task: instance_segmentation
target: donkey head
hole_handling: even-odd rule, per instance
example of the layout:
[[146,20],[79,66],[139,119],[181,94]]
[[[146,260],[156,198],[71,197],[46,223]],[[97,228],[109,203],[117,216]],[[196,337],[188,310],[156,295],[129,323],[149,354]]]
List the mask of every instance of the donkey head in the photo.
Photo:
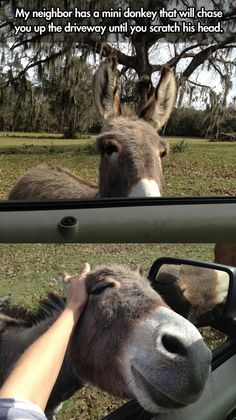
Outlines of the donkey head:
[[160,196],[162,181],[162,171],[161,160],[169,151],[168,143],[156,133],[167,122],[175,102],[176,90],[175,79],[171,69],[163,67],[159,83],[153,95],[140,113],[139,117],[123,116],[120,101],[117,85],[117,78],[116,59],[112,57],[102,62],[97,71],[94,78],[94,100],[97,110],[105,121],[102,134],[97,137],[97,148],[101,155],[99,187],[101,197],[133,197]]
[[193,402],[198,399],[203,389],[209,373],[211,354],[196,328],[185,319],[171,310],[151,287],[148,281],[137,272],[132,271],[123,267],[115,265],[111,267],[101,267],[90,273],[87,278],[89,301],[73,335],[69,356],[74,374],[78,377],[95,385],[108,392],[123,398],[135,398],[146,410],[154,413],[180,407]]
[[167,265],[163,264],[155,280],[152,284],[153,288],[159,293],[167,304],[174,310],[189,320],[196,325],[206,324],[208,322],[213,322],[215,317],[219,318],[224,309],[229,287],[229,277],[228,273],[210,268],[187,265]]

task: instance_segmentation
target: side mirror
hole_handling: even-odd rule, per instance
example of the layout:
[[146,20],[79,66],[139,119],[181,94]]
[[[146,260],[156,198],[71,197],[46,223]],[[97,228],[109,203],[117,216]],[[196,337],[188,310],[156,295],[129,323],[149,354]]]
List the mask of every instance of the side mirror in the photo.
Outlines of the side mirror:
[[175,311],[188,319],[194,324],[198,326],[211,326],[229,335],[231,335],[236,328],[236,268],[212,263],[208,263],[178,258],[165,257],[155,260],[149,272],[148,276],[152,286],[162,297],[165,302]]

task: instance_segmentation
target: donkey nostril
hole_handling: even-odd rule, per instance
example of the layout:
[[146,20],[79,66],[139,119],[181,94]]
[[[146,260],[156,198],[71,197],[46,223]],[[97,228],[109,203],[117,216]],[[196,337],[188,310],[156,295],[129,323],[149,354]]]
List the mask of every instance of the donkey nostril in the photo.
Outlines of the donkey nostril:
[[168,334],[164,334],[162,338],[162,343],[165,349],[170,353],[177,354],[182,356],[186,356],[187,354],[187,349],[184,343],[178,337]]

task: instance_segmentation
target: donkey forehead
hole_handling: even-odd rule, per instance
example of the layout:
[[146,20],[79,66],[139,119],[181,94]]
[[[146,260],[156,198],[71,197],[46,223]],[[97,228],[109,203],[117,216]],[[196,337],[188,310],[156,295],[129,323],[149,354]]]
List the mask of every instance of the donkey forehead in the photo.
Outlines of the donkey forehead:
[[111,283],[113,280],[115,284],[119,283],[120,285],[129,283],[140,284],[148,284],[146,279],[140,275],[138,271],[133,271],[125,267],[119,265],[115,265],[110,267],[108,266],[105,267],[101,266],[98,267],[88,275],[88,279],[87,282],[89,289],[91,288],[101,281]]
[[133,271],[125,267],[117,265],[110,267],[99,267],[89,274],[87,278],[88,292],[93,291],[93,288],[97,286],[99,283],[106,284],[112,284],[115,293],[123,294],[133,296],[143,295],[158,302],[162,301],[160,295],[155,291],[153,289],[150,284],[146,278],[140,275],[139,271]]
[[160,137],[152,126],[143,120],[133,117],[116,117],[109,120],[104,128],[103,132],[99,138],[103,139],[110,138],[114,138],[121,142],[128,144],[130,141],[134,141],[138,146],[138,144],[142,145],[143,143],[148,144],[156,144],[160,141]]
[[[129,328],[155,311],[160,307],[167,306],[162,299],[159,294],[152,289],[149,283],[145,278],[141,277],[139,273],[122,267],[109,268],[99,269],[87,276],[88,291],[90,296],[87,308],[85,312],[85,317],[92,327],[95,318],[97,329],[99,324],[102,329],[105,322],[106,327],[111,327],[115,325],[122,325],[122,328]],[[109,283],[113,286],[105,288],[107,283]],[[104,291],[96,293],[100,288]],[[95,316],[90,316],[92,312]]]

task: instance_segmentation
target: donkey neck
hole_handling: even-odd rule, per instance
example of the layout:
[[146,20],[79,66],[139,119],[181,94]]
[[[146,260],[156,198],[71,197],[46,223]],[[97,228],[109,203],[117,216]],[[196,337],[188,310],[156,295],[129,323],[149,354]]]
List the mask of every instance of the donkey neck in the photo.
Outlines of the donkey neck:
[[56,313],[55,316],[49,317],[34,324],[33,322],[31,326],[27,326],[24,320],[15,323],[15,325],[8,325],[7,322],[1,332],[0,341],[0,359],[4,361],[4,363],[0,363],[0,386],[6,378],[12,368],[19,358],[28,347],[39,337],[44,333],[58,316]]
[[[55,384],[52,391],[46,407],[46,412],[51,412],[55,409],[64,401],[68,399],[79,389],[83,386],[82,382],[74,373],[73,367],[71,362],[70,349],[70,343],[69,343],[59,374]],[[59,315],[59,314],[48,324],[50,325]]]
[[[47,330],[58,317],[60,312],[52,315],[29,327],[21,325],[21,326],[10,327],[5,329],[2,334],[0,344],[0,359],[4,360],[5,363],[0,363],[0,385],[3,383],[12,367],[16,362],[24,351],[38,338]],[[70,359],[69,350],[67,350],[60,372],[49,399],[47,406],[47,410],[52,410],[58,406],[63,401],[73,395],[76,390],[84,385],[73,374]]]
[[64,401],[68,399],[79,389],[83,387],[83,383],[74,373],[73,367],[71,361],[70,352],[70,348],[68,348],[60,371],[56,382],[54,386],[51,394],[47,404],[46,411],[53,411],[59,405]]

